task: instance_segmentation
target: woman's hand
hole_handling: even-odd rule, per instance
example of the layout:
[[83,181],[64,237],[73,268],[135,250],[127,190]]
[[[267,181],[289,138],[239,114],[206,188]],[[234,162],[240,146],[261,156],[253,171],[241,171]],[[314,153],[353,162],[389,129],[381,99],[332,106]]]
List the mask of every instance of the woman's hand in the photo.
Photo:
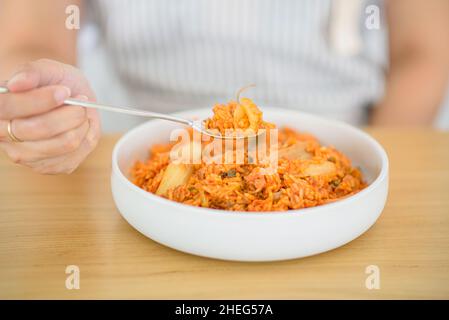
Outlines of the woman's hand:
[[[43,59],[28,63],[19,68],[12,78],[6,83],[10,93],[0,94],[0,149],[4,150],[12,161],[31,168],[37,172],[47,174],[72,173],[95,147],[100,136],[100,122],[96,110],[80,107],[63,105],[63,101],[70,97],[95,101],[95,96],[87,81],[80,71],[72,66],[50,60]],[[13,142],[8,133],[8,123],[14,136],[23,142]]]

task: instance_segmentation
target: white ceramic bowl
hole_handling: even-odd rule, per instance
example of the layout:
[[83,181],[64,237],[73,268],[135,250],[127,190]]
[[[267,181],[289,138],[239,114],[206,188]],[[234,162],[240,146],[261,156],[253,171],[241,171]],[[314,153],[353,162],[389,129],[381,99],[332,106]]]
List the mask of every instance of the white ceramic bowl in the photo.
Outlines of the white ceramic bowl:
[[[130,168],[137,159],[144,160],[148,155],[149,147],[155,143],[163,143],[169,141],[169,132],[180,125],[160,120],[152,120],[137,127],[125,134],[118,142],[113,150],[111,185],[115,203],[124,218],[136,229],[151,239],[172,248],[192,254],[219,259],[245,261],[268,261],[298,258],[321,253],[341,246],[358,237],[374,224],[384,208],[388,190],[388,158],[380,144],[367,134],[347,124],[296,111],[276,108],[262,108],[266,120],[276,123],[279,127],[286,126],[314,134],[324,145],[333,145],[352,159],[354,165],[359,165],[370,186],[350,197],[328,204],[311,208],[272,213],[234,212],[194,207],[170,201],[147,192],[136,186],[128,179]],[[210,109],[200,109],[177,114],[190,118],[196,117],[205,118],[211,115]]]

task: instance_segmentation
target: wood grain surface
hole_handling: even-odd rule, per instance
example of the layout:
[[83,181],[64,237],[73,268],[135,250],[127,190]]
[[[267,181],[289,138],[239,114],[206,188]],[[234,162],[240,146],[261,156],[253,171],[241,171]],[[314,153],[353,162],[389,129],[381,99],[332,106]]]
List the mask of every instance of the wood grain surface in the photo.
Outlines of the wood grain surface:
[[[449,298],[449,134],[430,130],[368,129],[370,133],[381,142],[388,152],[391,164],[390,192],[386,208],[377,223],[361,237],[338,249],[312,257],[282,262],[266,263],[245,263],[221,261],[194,256],[173,250],[156,243],[137,232],[122,218],[113,203],[109,183],[111,150],[118,136],[104,136],[97,149],[75,174],[67,176],[41,176],[9,162],[4,155],[0,156],[0,298],[59,298],[63,299],[98,298],[208,298],[238,299],[359,298],[377,299],[416,298]],[[67,265],[77,265],[80,269],[80,290],[68,290],[65,285]],[[366,267],[374,264],[380,268],[380,289],[368,290],[365,285]]]

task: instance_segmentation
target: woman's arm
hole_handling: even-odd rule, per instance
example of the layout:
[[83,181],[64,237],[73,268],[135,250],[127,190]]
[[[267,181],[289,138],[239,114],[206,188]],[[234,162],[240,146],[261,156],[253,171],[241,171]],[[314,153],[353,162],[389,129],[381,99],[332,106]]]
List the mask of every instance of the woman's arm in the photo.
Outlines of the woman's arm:
[[4,80],[9,79],[11,75],[16,69],[18,65],[34,60],[42,58],[52,59],[73,65],[76,64],[76,44],[77,34],[76,30],[70,30],[65,27],[65,21],[67,17],[65,10],[67,6],[72,4],[80,6],[82,0],[41,0],[37,1],[33,0],[0,0],[0,28],[2,35],[0,43],[0,80]]
[[442,101],[449,82],[449,0],[391,0],[386,3],[389,29],[390,67],[387,75],[386,92],[384,98],[373,112],[372,125],[403,125],[420,126],[431,125]]
[[71,96],[80,99],[95,100],[95,95],[88,82],[79,70],[72,66],[76,61],[76,30],[67,30],[65,22],[67,16],[65,12],[67,6],[71,4],[80,4],[75,1],[59,0],[2,0],[0,4],[0,29],[2,33],[0,44],[0,80],[8,80],[6,85],[10,92],[0,94],[0,147],[13,162],[32,168],[34,171],[47,174],[70,173],[77,168],[80,164],[95,147],[100,135],[100,124],[97,112],[92,109],[64,105],[64,100]]

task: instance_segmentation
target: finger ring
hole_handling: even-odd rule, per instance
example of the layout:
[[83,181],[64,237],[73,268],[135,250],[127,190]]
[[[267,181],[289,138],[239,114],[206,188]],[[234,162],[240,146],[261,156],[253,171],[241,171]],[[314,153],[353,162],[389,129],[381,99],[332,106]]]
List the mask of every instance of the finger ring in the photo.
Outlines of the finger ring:
[[12,142],[23,142],[23,141],[15,136],[12,131],[12,120],[9,120],[8,122],[7,129],[8,135]]

